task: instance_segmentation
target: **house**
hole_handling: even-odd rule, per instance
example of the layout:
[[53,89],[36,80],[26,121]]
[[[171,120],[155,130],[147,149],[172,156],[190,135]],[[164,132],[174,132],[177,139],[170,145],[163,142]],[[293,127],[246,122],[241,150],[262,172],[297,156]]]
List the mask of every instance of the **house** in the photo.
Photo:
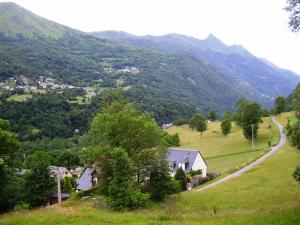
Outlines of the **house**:
[[76,189],[77,190],[81,191],[82,190],[87,190],[93,187],[98,183],[99,175],[98,171],[94,168],[86,168],[86,170],[84,172],[77,181],[78,185]]
[[57,175],[58,174],[60,178],[68,177],[72,177],[72,175],[70,171],[65,167],[54,166],[50,166],[49,169],[50,169],[50,173],[54,175]]
[[171,175],[174,176],[177,170],[177,169],[181,167],[184,171],[186,173],[188,173],[192,171],[201,170],[202,172],[201,176],[206,178],[207,169],[207,165],[200,152],[196,150],[186,149],[175,149],[171,148],[169,149],[168,150],[168,155],[167,160],[170,166],[171,170]]
[[74,175],[78,180],[84,171],[84,167],[80,166],[74,169],[72,169],[69,171],[73,174],[71,175]]

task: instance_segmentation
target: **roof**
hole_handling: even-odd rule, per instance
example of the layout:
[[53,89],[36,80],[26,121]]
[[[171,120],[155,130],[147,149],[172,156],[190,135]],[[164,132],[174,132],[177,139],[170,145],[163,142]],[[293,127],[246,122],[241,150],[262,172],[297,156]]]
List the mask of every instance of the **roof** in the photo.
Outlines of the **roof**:
[[[177,149],[172,148],[168,149],[168,154],[167,161],[171,164],[176,164],[175,169],[174,167],[175,172],[178,168],[179,167],[179,163],[187,163],[188,161],[188,165],[186,169],[185,167],[185,172],[190,172],[198,154],[200,154],[200,155],[202,158],[204,160],[201,154],[198,150],[186,149]],[[204,161],[206,165],[207,165],[205,161]]]
[[91,188],[92,188],[92,173],[97,169],[93,168],[87,168],[81,176],[78,181],[78,184],[77,189],[80,190],[87,190]]
[[50,166],[49,169],[50,169],[50,173],[52,173],[56,175],[58,172],[60,177],[61,176],[62,176],[66,173],[64,172],[68,172],[70,173],[68,169],[65,167],[54,166]]

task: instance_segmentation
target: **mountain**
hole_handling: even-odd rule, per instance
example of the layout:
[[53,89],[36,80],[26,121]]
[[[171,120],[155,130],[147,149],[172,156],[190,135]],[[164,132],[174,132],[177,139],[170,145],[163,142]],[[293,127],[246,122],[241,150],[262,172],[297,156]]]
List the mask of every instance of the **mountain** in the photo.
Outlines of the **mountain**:
[[9,36],[14,36],[22,34],[24,36],[28,38],[32,37],[35,35],[37,35],[55,39],[60,38],[66,35],[73,35],[78,32],[74,30],[54,22],[48,20],[38,16],[22,7],[14,3],[10,2],[2,2],[0,9],[0,30],[4,33]]
[[177,118],[189,116],[199,110],[206,113],[210,110],[222,111],[226,109],[233,109],[237,99],[242,96],[241,92],[235,89],[234,85],[226,81],[212,68],[192,56],[174,53],[167,54],[147,49],[142,49],[111,40],[96,38],[90,35],[58,24],[44,19],[13,3],[0,3],[1,20],[0,25],[0,82],[7,80],[11,77],[17,77],[21,75],[28,77],[31,83],[36,83],[40,76],[52,77],[61,83],[77,86],[92,86],[100,90],[119,87],[125,91],[125,96],[130,100],[137,103],[142,109],[152,112],[159,122],[169,122]]
[[47,20],[13,3],[0,3],[0,82],[23,75],[29,78],[29,82],[36,83],[40,76],[55,78],[59,83],[73,85],[79,87],[91,86],[101,91],[107,88],[122,88],[127,98],[139,105],[141,109],[152,112],[160,123],[172,121],[177,118],[189,116],[199,110],[205,113],[211,110],[221,111],[226,110],[233,110],[236,102],[242,96],[256,100],[267,106],[271,106],[273,98],[278,95],[287,95],[299,80],[297,76],[290,72],[269,66],[240,46],[228,46],[211,34],[206,40],[202,40],[177,34],[172,34],[159,37],[153,36],[138,37],[124,32],[111,32],[87,34]]
[[222,79],[234,84],[237,89],[243,90],[242,94],[246,93],[246,97],[258,100],[268,106],[272,105],[272,100],[277,96],[288,96],[300,81],[300,76],[290,71],[278,67],[266,60],[257,58],[241,46],[236,45],[228,46],[216,37],[211,34],[204,40],[177,34],[172,34],[161,36],[136,36],[123,32],[105,31],[103,32],[92,32],[91,35],[112,40],[117,41],[141,48],[154,50],[158,52],[167,54],[174,53],[188,55],[197,59],[212,67],[222,78]]

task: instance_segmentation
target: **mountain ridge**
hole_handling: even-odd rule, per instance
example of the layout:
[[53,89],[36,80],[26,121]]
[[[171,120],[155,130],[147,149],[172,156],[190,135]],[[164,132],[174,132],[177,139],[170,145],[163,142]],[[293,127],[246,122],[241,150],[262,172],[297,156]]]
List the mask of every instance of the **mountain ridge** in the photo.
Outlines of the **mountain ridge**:
[[[136,47],[155,50],[161,53],[169,53],[186,54],[196,58],[200,61],[202,61],[216,69],[224,78],[236,83],[236,85],[243,89],[247,89],[249,93],[255,93],[264,96],[270,95],[271,98],[281,95],[286,96],[291,93],[297,82],[300,82],[300,76],[293,72],[285,69],[280,68],[269,62],[259,59],[242,46],[238,45],[231,45],[229,46],[225,44],[211,33],[206,39],[201,40],[196,38],[178,34],[171,34],[160,36],[133,36],[127,33],[121,32],[105,31],[103,32],[93,32],[91,35],[125,43]],[[267,87],[266,80],[270,81],[271,86]]]
[[[269,76],[260,80],[256,78],[255,83],[250,83],[248,76],[256,73],[255,66],[259,67],[262,62],[253,57],[239,47],[229,47],[212,36],[208,38],[210,45],[203,40],[176,34],[166,35],[162,37],[147,36],[142,38],[137,38],[133,35],[120,32],[117,37],[113,38],[115,33],[111,31],[109,38],[101,38],[60,25],[36,15],[15,4],[2,18],[0,22],[0,62],[5,62],[0,64],[0,81],[24,74],[34,82],[40,76],[49,76],[62,83],[78,86],[93,86],[101,91],[107,88],[122,88],[128,99],[139,104],[142,109],[152,112],[159,122],[170,122],[177,118],[186,117],[200,110],[205,113],[211,110],[221,111],[234,109],[236,101],[241,97],[246,97],[270,107],[274,98],[278,95],[287,95],[293,85],[278,78],[273,82]],[[255,68],[249,72],[249,66],[241,66],[241,62],[245,58]],[[14,28],[21,26],[20,32],[14,32],[10,33],[7,24]],[[0,3],[0,12],[6,8],[5,4]],[[24,20],[23,24],[18,22],[14,17]],[[54,36],[47,34],[54,29]],[[233,69],[228,67],[227,63],[233,66]],[[114,40],[121,37],[122,41]]]

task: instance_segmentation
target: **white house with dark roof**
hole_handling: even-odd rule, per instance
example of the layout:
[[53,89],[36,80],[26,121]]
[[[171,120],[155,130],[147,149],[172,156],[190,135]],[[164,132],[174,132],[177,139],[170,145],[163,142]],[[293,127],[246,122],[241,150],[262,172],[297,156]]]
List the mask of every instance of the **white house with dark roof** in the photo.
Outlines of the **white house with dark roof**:
[[95,186],[98,182],[99,174],[95,168],[86,168],[84,172],[80,177],[77,182],[78,185],[76,189],[80,191],[83,190],[87,190]]
[[59,177],[63,178],[66,177],[72,177],[72,175],[70,171],[65,167],[54,166],[50,166],[49,169],[50,169],[50,173],[53,175],[57,175],[58,173]]
[[168,150],[168,155],[167,160],[171,168],[171,175],[174,176],[176,172],[177,169],[181,167],[184,171],[186,173],[188,173],[192,171],[201,170],[202,172],[201,176],[206,178],[207,169],[207,165],[204,159],[201,154],[198,150],[184,149],[177,149],[171,148],[169,149]]

